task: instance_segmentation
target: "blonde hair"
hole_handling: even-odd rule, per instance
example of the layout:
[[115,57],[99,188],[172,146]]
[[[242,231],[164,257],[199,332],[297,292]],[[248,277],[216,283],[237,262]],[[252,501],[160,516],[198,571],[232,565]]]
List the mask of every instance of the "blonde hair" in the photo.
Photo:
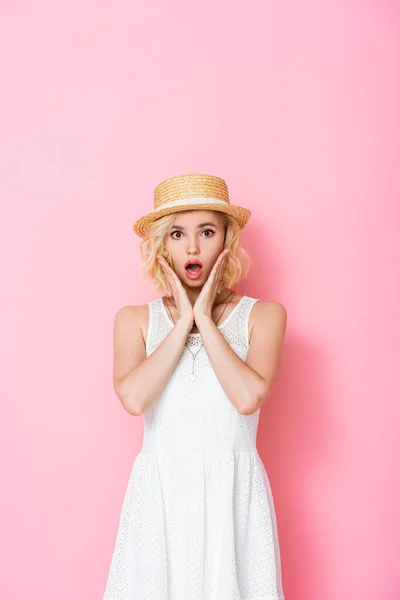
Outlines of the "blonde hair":
[[[164,244],[166,235],[173,223],[176,213],[171,213],[147,224],[146,237],[140,242],[139,247],[142,259],[141,274],[143,279],[151,281],[157,293],[170,296],[172,292],[163,268],[157,260],[157,254],[163,256],[169,265],[173,268],[170,254]],[[230,248],[227,258],[224,273],[221,282],[221,288],[229,288],[247,276],[251,263],[250,256],[240,244],[240,229],[236,220],[228,214],[214,210],[221,216],[225,231],[225,237],[223,249]]]

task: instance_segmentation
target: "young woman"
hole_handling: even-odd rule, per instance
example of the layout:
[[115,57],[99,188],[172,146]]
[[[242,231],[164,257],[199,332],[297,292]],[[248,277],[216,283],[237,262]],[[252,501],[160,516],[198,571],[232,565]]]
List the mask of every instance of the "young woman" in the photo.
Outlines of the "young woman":
[[248,274],[249,256],[239,244],[239,234],[250,218],[250,210],[230,204],[225,180],[209,175],[190,174],[174,177],[159,184],[154,193],[154,211],[135,222],[134,230],[142,239],[143,276],[150,278],[161,297],[141,306],[125,306],[116,313],[114,328],[114,388],[124,408],[132,415],[142,415],[144,420],[143,445],[134,463],[123,502],[117,537],[103,600],[283,600],[278,532],[272,493],[266,472],[255,445],[260,407],[271,392],[278,373],[286,326],[286,311],[282,304],[239,294],[231,287]]

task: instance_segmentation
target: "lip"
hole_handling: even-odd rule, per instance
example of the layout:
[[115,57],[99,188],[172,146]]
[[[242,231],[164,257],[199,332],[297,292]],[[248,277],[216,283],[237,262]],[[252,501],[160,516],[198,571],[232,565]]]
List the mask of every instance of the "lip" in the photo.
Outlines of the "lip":
[[[186,275],[189,279],[194,280],[195,280],[201,277],[203,269],[202,263],[199,260],[195,259],[189,259],[185,264],[185,269]],[[196,264],[200,265],[200,269],[197,273],[193,274],[189,272],[186,268],[189,264]]]
[[189,272],[189,271],[185,269],[186,275],[189,279],[194,280],[199,278],[202,274],[203,268],[201,267],[199,271],[197,273],[193,274]]
[[201,267],[203,266],[201,262],[197,259],[190,259],[188,260],[187,260],[184,266],[186,270],[186,267],[190,264],[197,264],[201,266]]

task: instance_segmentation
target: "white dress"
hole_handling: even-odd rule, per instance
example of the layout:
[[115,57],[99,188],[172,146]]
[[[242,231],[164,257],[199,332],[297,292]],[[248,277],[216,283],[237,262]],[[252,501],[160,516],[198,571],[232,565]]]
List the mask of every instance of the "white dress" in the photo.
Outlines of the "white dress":
[[[103,600],[284,600],[277,526],[272,494],[266,471],[256,448],[256,436],[260,410],[250,415],[241,415],[226,396],[203,347],[199,350],[201,339],[200,333],[190,333],[187,342],[193,353],[199,352],[195,360],[196,380],[191,380],[193,359],[189,349],[184,348],[170,379],[158,401],[144,415],[144,434],[142,447],[134,462],[122,506],[116,541]],[[248,348],[248,324],[250,312],[257,299],[244,296],[217,328],[239,357],[245,362]],[[149,321],[146,351],[150,356],[173,326],[161,297],[149,303]]]

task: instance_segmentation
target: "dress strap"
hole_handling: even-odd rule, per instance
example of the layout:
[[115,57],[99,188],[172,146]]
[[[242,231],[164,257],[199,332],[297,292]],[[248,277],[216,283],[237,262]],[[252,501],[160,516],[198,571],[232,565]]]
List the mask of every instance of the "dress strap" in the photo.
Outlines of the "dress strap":
[[259,299],[255,298],[247,297],[245,321],[245,331],[246,345],[248,348],[249,344],[249,324],[250,314],[252,309],[254,305]]
[[259,299],[244,295],[239,301],[236,306],[228,316],[226,320],[222,323],[221,330],[229,343],[234,346],[245,348],[247,349],[249,345],[249,319],[252,308]]
[[149,316],[148,331],[146,343],[146,347],[147,355],[150,355],[158,346],[169,332],[172,326],[165,314],[165,309],[162,303],[161,297],[149,302],[148,301],[149,311]]
[[[219,326],[221,332],[230,344],[248,349],[249,343],[249,319],[252,308],[259,299],[243,295],[233,310]],[[148,331],[146,345],[147,355],[151,354],[166,336],[173,326],[161,297],[149,302],[149,318]],[[197,344],[200,338],[200,334],[189,334]]]

